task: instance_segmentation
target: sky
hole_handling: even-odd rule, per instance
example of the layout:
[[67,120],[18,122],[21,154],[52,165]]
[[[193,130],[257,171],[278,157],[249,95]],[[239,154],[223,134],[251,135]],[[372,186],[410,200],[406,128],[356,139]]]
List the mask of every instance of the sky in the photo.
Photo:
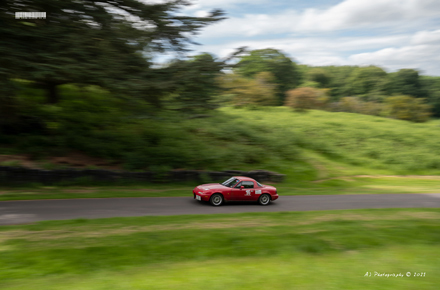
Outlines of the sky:
[[376,65],[390,72],[405,68],[417,69],[424,75],[440,76],[440,0],[278,0],[192,0],[193,5],[184,8],[183,13],[192,16],[204,16],[213,9],[218,8],[226,12],[228,19],[206,27],[194,40],[202,45],[191,47],[197,52],[209,52],[221,58],[225,57],[239,47],[246,46],[251,50],[257,49],[272,48],[280,50],[297,63],[314,66],[337,65],[357,65],[361,66]]

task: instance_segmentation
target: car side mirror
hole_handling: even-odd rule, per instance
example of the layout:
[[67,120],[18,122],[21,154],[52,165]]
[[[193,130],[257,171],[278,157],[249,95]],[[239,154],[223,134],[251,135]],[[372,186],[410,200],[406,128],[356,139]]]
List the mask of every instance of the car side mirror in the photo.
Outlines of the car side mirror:
[[240,186],[240,189],[244,189],[244,186]]

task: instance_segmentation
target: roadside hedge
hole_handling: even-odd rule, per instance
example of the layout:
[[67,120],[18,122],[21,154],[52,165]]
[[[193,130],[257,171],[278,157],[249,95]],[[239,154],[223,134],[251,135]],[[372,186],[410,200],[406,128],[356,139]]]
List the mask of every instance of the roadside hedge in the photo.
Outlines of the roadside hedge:
[[166,172],[151,172],[147,171],[141,172],[117,171],[98,169],[86,169],[82,170],[74,169],[68,169],[46,170],[21,167],[4,166],[0,166],[0,184],[9,185],[33,184],[32,183],[47,185],[62,184],[94,184],[98,183],[102,184],[115,183],[158,183],[181,182],[201,182],[205,183],[210,182],[223,181],[232,176],[245,176],[253,178],[260,182],[282,182],[285,175],[274,172],[263,170],[244,171],[236,170],[214,171],[182,170],[173,170]]

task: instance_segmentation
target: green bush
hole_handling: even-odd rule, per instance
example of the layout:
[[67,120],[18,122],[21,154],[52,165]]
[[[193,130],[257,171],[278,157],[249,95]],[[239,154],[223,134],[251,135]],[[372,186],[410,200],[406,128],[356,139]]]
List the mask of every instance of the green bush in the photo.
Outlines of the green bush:
[[287,97],[285,101],[285,105],[294,109],[294,110],[303,112],[310,109],[316,109],[320,107],[320,101],[319,99],[321,94],[321,90],[311,87],[301,87],[296,89],[290,90],[286,92]]
[[425,100],[421,98],[416,98],[409,96],[402,95],[400,96],[396,96],[390,97],[385,100],[388,105],[388,115],[393,118],[410,121],[417,122],[426,122],[431,115],[431,106],[425,104]]

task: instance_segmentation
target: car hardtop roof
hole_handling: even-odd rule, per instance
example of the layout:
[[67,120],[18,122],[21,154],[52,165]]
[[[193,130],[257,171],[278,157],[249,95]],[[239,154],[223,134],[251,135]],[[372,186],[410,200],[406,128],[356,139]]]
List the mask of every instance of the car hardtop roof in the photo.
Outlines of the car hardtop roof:
[[234,178],[236,178],[240,180],[241,181],[257,181],[249,177],[241,176],[234,176]]

